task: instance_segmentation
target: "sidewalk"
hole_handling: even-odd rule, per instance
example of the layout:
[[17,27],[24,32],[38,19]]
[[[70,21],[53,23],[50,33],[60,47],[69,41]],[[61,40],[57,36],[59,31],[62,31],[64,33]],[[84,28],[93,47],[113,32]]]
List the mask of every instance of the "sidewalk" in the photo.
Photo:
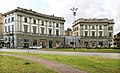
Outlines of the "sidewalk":
[[25,49],[0,49],[0,51],[7,52],[26,52],[38,54],[55,54],[56,56],[56,54],[60,55],[64,55],[77,56],[95,56],[102,57],[111,58],[120,59],[120,53],[99,53],[85,52],[69,52],[55,51],[45,51],[39,50]]

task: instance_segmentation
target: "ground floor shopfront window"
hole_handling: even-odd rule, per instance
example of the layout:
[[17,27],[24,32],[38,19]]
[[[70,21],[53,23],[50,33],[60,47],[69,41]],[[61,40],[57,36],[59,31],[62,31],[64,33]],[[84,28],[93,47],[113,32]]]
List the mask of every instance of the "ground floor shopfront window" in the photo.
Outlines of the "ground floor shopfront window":
[[35,39],[33,39],[33,46],[37,46],[37,40]]
[[46,42],[48,42],[44,39],[39,40],[41,41],[42,48],[46,48]]
[[22,47],[26,48],[29,48],[29,40],[30,39],[26,38],[24,40],[24,46]]
[[53,43],[52,40],[49,40],[49,48],[53,48],[53,44],[52,46]]
[[56,48],[60,48],[61,46],[61,45],[60,41],[56,41]]

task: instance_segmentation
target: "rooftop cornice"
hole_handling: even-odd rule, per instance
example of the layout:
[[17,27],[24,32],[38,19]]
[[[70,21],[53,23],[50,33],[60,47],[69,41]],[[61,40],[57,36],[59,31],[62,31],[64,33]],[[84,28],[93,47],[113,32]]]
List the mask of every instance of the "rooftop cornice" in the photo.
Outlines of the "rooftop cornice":
[[80,19],[76,20],[73,22],[73,26],[71,27],[73,27],[78,24],[83,23],[102,23],[115,24],[113,19],[103,18],[100,19],[96,18],[87,18],[89,19],[82,18],[78,18]]
[[63,17],[57,17],[53,15],[48,15],[36,12],[37,11],[34,11],[31,9],[28,10],[28,9],[17,7],[17,9],[12,10],[3,14],[4,16],[9,14],[13,12],[21,12],[30,14],[38,16],[45,18],[48,18],[58,20],[65,21]]
[[77,22],[82,23],[96,23],[94,22],[99,23],[99,22],[102,23],[103,21],[103,23],[107,22],[105,23],[114,23],[114,20],[113,19],[103,18],[100,19],[96,18],[91,19],[93,18],[84,19],[86,18],[79,18],[78,20],[74,20],[76,21],[72,23],[74,24],[75,23],[79,23]]

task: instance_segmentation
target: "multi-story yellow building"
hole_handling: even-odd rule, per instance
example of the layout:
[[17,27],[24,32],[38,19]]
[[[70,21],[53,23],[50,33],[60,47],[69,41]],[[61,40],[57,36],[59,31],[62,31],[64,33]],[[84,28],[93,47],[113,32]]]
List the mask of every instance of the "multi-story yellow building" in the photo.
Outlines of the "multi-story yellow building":
[[3,36],[2,32],[3,34],[2,29],[3,31],[2,27],[3,28],[2,26],[3,24],[2,20],[3,22],[2,17],[2,13],[0,13],[0,48],[2,48],[3,42],[3,38],[2,40]]
[[67,30],[65,30],[65,36],[72,36],[73,32],[70,28],[67,28]]
[[114,36],[114,45],[116,45],[116,47],[120,48],[120,32],[115,35]]
[[0,13],[0,36],[2,36],[2,24],[3,26],[2,17],[2,13]]

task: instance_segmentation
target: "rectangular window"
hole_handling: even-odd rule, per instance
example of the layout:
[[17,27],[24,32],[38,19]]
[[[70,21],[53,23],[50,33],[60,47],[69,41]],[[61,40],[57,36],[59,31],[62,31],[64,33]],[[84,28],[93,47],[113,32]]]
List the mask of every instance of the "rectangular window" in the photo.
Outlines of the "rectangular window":
[[103,42],[99,42],[100,47],[104,46],[103,45]]
[[99,37],[102,37],[102,31],[99,31]]
[[89,29],[91,29],[91,25],[89,25]]
[[38,27],[34,26],[33,27],[33,33],[36,33],[36,28]]
[[102,28],[102,26],[99,26],[100,31]]
[[24,25],[24,32],[27,33],[28,31],[28,25]]
[[112,37],[112,32],[109,32],[109,37]]
[[59,24],[57,22],[56,27],[59,27]]
[[87,37],[88,33],[88,31],[85,31],[85,37]]
[[113,27],[108,27],[108,30],[113,30]]
[[33,23],[36,24],[36,20],[35,19]]
[[45,28],[43,27],[41,27],[41,34],[44,35]]
[[12,25],[12,33],[14,30],[14,25]]
[[37,40],[35,39],[33,39],[33,45],[36,46],[37,46]]
[[49,29],[49,35],[52,35],[52,29]]
[[56,34],[58,37],[59,33],[59,30],[57,28],[56,30]]
[[8,32],[10,32],[10,26],[8,26]]
[[24,21],[25,22],[27,23],[27,21],[28,23],[27,18],[25,18]]
[[95,26],[92,26],[92,29],[95,29]]
[[78,32],[76,33],[77,35],[75,36],[78,36]]
[[98,25],[96,25],[96,29],[98,29]]
[[44,21],[41,21],[41,25],[44,25]]
[[92,37],[96,36],[95,35],[95,31],[92,31]]
[[10,41],[12,39],[9,38],[8,40]]
[[10,22],[10,18],[8,18],[8,24]]
[[87,29],[87,25],[85,25],[85,29]]
[[14,21],[14,17],[12,17],[11,20],[12,23]]
[[77,29],[78,31],[78,26]]
[[7,26],[5,26],[5,32],[7,32]]
[[7,19],[5,19],[5,23],[7,23]]
[[113,27],[111,27],[111,30],[113,30]]

